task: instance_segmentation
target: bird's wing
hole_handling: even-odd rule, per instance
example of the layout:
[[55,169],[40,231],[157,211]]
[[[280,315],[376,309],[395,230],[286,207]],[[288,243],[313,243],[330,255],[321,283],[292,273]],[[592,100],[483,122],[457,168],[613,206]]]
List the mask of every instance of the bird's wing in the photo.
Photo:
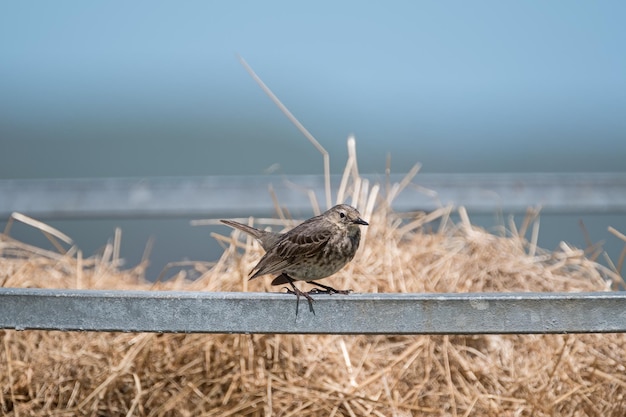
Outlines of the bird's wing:
[[299,233],[286,233],[275,246],[262,257],[258,264],[254,267],[253,271],[257,270],[250,279],[266,274],[281,273],[288,267],[297,265],[305,259],[320,252],[326,244],[332,235],[332,230],[324,229],[311,230],[307,231],[298,231]]
[[333,230],[328,228],[320,228],[316,229],[311,229],[296,233],[287,233],[276,246],[276,254],[285,259],[301,257],[307,257],[322,250],[333,234]]

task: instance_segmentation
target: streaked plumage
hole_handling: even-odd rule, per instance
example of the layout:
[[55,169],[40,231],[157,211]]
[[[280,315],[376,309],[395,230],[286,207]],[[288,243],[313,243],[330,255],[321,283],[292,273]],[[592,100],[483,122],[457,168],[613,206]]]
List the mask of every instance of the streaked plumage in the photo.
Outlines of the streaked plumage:
[[[280,233],[264,231],[236,222],[228,220],[220,220],[225,224],[238,229],[256,238],[266,252],[250,273],[251,279],[268,274],[280,274],[272,281],[272,285],[293,284],[293,280],[301,280],[309,282],[327,277],[337,272],[353,258],[359,246],[361,234],[359,225],[369,225],[360,216],[359,212],[354,208],[348,205],[340,204],[319,215],[307,220],[285,233]],[[328,287],[315,283],[311,283],[336,292],[340,292]]]

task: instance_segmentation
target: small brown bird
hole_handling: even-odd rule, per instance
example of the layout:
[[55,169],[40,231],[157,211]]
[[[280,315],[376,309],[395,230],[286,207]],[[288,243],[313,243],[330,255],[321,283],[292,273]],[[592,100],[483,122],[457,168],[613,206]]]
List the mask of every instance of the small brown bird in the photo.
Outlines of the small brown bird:
[[268,274],[280,274],[272,281],[272,285],[290,284],[296,296],[304,295],[311,303],[312,299],[308,293],[295,288],[294,281],[301,280],[324,289],[314,293],[349,293],[313,281],[327,277],[335,273],[352,260],[359,246],[361,234],[360,225],[369,225],[361,217],[356,209],[348,205],[341,204],[335,206],[318,216],[312,217],[285,233],[268,232],[229,220],[220,220],[225,224],[251,235],[258,241],[266,252],[250,273],[251,279]]

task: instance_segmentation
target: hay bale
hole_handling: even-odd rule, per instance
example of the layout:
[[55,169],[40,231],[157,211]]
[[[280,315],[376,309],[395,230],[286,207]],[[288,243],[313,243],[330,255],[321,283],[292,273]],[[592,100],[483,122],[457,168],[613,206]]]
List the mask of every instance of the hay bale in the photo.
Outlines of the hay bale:
[[[0,408],[5,415],[34,416],[53,415],[226,416],[231,415],[370,416],[468,416],[623,416],[626,412],[624,365],[626,361],[626,338],[623,334],[551,335],[415,336],[211,335],[84,333],[1,330],[0,369]],[[583,251],[563,245],[552,253],[540,249],[512,227],[508,235],[496,236],[471,225],[463,211],[460,224],[452,224],[445,208],[428,215],[415,213],[401,217],[382,204],[364,214],[370,223],[356,260],[327,282],[365,292],[596,291],[607,291],[616,274],[587,258]],[[199,262],[194,268],[203,274],[197,281],[186,281],[184,271],[167,281],[156,284],[144,281],[142,266],[127,271],[117,268],[116,248],[109,244],[102,255],[85,259],[73,248],[63,254],[36,249],[3,235],[0,241],[0,280],[8,287],[85,288],[223,291],[269,291],[271,277],[248,282],[247,274],[262,252],[255,242],[241,240],[237,232],[230,236],[216,236],[226,247],[223,256],[209,268]],[[433,220],[439,221],[439,230],[429,230]]]

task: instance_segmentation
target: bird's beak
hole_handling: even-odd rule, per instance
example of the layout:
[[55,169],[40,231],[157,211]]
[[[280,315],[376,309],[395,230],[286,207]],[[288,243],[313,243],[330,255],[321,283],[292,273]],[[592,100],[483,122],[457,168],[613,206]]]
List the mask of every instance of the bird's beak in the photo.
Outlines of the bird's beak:
[[351,223],[355,224],[364,225],[366,226],[369,225],[368,222],[367,222],[360,218],[358,218]]

